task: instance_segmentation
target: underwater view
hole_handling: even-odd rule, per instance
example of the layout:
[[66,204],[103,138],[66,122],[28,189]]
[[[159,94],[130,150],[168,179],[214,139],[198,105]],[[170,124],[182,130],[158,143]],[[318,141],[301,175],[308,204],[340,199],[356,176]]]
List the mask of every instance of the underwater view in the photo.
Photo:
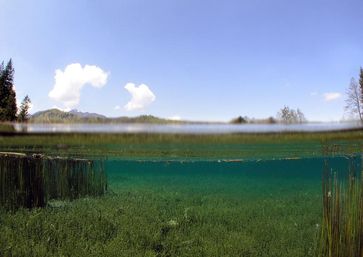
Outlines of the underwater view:
[[[191,135],[193,134],[46,134],[3,134],[0,138],[0,175],[1,181],[0,256],[343,256],[322,254],[327,245],[323,243],[324,220],[323,181],[324,173],[339,177],[339,183],[344,183],[352,171],[359,175],[362,170],[363,131],[343,132]],[[358,232],[363,227],[357,225]]]

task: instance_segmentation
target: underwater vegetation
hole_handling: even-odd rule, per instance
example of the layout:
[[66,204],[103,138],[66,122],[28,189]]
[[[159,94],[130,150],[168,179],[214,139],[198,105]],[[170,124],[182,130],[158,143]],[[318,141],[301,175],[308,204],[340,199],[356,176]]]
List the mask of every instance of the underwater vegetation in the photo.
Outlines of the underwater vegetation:
[[15,129],[13,125],[14,124],[1,122],[0,125],[0,132],[3,133],[15,133]]
[[363,257],[363,173],[355,165],[352,161],[348,173],[343,178],[330,170],[326,162],[322,180],[323,202],[323,218],[321,227],[320,238],[317,255],[320,257]]
[[256,133],[234,134],[163,134],[133,133],[117,134],[107,133],[103,134],[81,133],[0,133],[0,150],[10,152],[20,152],[29,154],[40,153],[59,156],[83,158],[121,158],[125,160],[138,159],[158,160],[163,159],[183,160],[192,158],[197,160],[214,159],[258,159],[315,157],[325,155],[324,151],[333,149],[337,155],[361,153],[363,144],[363,130],[349,131],[322,132],[310,133],[297,132],[289,133]]
[[[18,158],[12,165],[17,167],[29,157],[40,166],[22,163],[40,171],[41,176],[29,175],[33,186],[41,183],[43,192],[38,199],[34,193],[32,203],[42,203],[46,208],[26,208],[22,205],[11,207],[15,211],[10,211],[0,208],[0,256],[175,256],[217,256],[304,257],[327,256],[330,241],[322,239],[328,230],[322,217],[325,210],[321,186],[324,160],[328,160],[330,166],[339,171],[346,171],[351,161],[345,157],[347,153],[356,156],[354,170],[360,170],[363,135],[361,131],[348,132],[318,133],[301,133],[204,135],[154,134],[6,134],[0,137],[0,151],[25,153],[17,156],[9,155],[0,162],[9,163],[10,158]],[[21,190],[15,190],[11,198],[1,197],[9,204],[14,196],[25,200],[26,193],[20,194]],[[96,174],[75,171],[87,169],[90,162]],[[49,156],[63,156],[56,159],[32,154],[41,152]],[[2,185],[11,183],[5,181],[3,170],[0,177]],[[22,171],[15,169],[17,182]],[[89,193],[90,188],[100,188],[96,193]],[[339,184],[345,185],[339,176]]]
[[[264,162],[196,162],[132,161],[106,160],[105,165],[109,181],[109,192],[103,196],[81,198],[56,206],[52,205],[46,208],[20,209],[14,213],[0,213],[0,256],[59,256],[95,257],[102,256],[156,256],[202,256],[299,257],[314,256],[316,234],[321,212],[321,174],[314,171],[321,168],[321,161],[313,159]],[[307,166],[312,169],[307,173],[300,172]]]
[[71,200],[85,196],[96,196],[103,195],[107,189],[107,181],[102,162],[83,159],[63,158],[59,158],[46,157],[42,155],[28,155],[16,153],[0,153],[0,207],[9,210],[14,210],[20,207],[28,208],[41,207],[45,206],[50,199]]

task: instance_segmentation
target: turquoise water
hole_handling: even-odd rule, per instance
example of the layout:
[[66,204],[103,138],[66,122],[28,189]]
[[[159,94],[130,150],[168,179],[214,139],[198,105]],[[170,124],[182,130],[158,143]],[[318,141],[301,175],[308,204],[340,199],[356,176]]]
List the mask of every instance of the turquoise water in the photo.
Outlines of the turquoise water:
[[[166,137],[155,135],[152,140],[147,135],[139,136],[56,135],[52,136],[29,135],[25,136],[2,138],[2,151],[38,153],[86,158],[102,158],[108,176],[109,192],[101,197],[87,197],[71,201],[56,201],[45,208],[29,210],[20,210],[14,213],[0,212],[0,256],[199,256],[224,256],[299,257],[314,256],[322,219],[322,175],[325,168],[345,179],[350,166],[357,171],[362,171],[361,142],[359,135],[348,142],[339,137],[334,141],[308,139],[285,142],[278,136],[255,143],[228,136],[227,138],[211,137],[204,140],[198,137]],[[345,152],[356,155],[351,158],[340,154]]]
[[191,186],[192,183],[201,184],[214,191],[218,188],[222,190],[232,190],[245,184],[250,180],[255,180],[259,184],[267,184],[281,188],[293,186],[297,189],[301,188],[305,185],[310,184],[315,187],[321,185],[322,173],[327,164],[328,168],[332,171],[344,175],[347,171],[349,166],[353,164],[356,170],[361,170],[361,158],[359,155],[354,157],[328,157],[272,160],[230,161],[211,160],[205,161],[179,161],[157,160],[153,161],[121,160],[109,160],[105,162],[105,168],[107,172],[110,185],[117,186],[121,184],[126,187],[134,182],[157,188],[159,186],[165,187],[176,186],[183,188],[183,186]]
[[[176,256],[195,256],[199,254],[206,256],[313,256],[321,221],[322,202],[321,183],[322,172],[328,162],[329,169],[344,177],[349,166],[353,164],[357,170],[361,170],[361,157],[357,156],[353,158],[342,157],[326,158],[314,158],[287,160],[276,160],[233,162],[209,161],[131,161],[112,160],[107,161],[105,166],[108,173],[111,191],[124,202],[119,204],[124,212],[132,214],[134,225],[142,224],[138,229],[141,234],[154,233],[159,235],[163,225],[167,227],[168,234],[158,239],[163,247],[160,253],[172,253]],[[178,247],[184,242],[192,242],[190,246]],[[144,228],[146,220],[153,228]]]

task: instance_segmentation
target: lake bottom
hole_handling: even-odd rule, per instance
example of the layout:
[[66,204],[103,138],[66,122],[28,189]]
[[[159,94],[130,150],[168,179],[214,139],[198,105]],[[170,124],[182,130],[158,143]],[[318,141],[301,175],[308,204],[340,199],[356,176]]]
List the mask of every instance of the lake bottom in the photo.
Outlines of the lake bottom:
[[314,256],[321,219],[322,207],[321,179],[326,160],[330,169],[339,173],[346,173],[348,165],[353,162],[357,169],[361,169],[361,158],[334,157],[282,160],[246,161],[144,161],[106,160],[105,165],[109,182],[109,191],[107,195],[99,198],[84,198],[69,202],[54,202],[44,209],[20,210],[14,213],[2,213],[0,221],[0,256],[290,256]]

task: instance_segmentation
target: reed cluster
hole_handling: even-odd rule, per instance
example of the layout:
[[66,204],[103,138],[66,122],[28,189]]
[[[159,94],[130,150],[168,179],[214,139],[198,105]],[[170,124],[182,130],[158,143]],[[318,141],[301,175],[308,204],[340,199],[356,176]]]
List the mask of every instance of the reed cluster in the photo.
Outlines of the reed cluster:
[[323,217],[320,234],[320,239],[317,256],[322,257],[363,257],[363,172],[359,172],[353,162],[351,163],[347,177],[341,177],[329,170],[328,164],[325,162],[325,169],[323,173],[322,185],[323,195]]
[[0,153],[0,206],[11,211],[20,207],[28,208],[39,207],[44,207],[50,199],[72,200],[80,197],[89,196],[98,196],[104,194],[107,189],[107,183],[106,174],[104,170],[103,163],[99,161],[81,159],[57,158],[46,157],[41,155],[29,155],[13,153]]

